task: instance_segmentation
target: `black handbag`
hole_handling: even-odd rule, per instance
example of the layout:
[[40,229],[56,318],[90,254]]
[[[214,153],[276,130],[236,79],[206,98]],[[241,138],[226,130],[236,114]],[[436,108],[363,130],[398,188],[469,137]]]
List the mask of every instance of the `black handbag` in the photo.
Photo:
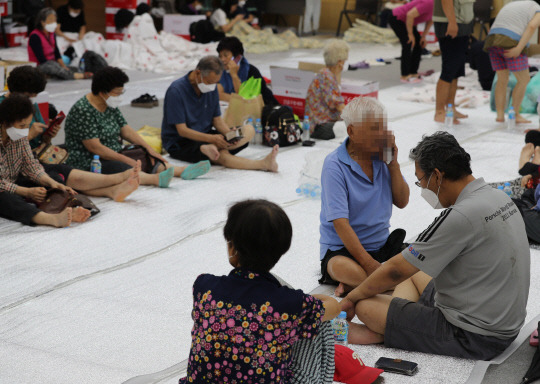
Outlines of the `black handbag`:
[[294,145],[301,141],[302,129],[295,119],[292,111],[290,107],[277,105],[279,106],[264,106],[262,116],[263,128],[263,144],[272,147],[277,144],[283,147]]
[[149,154],[147,150],[143,147],[139,145],[128,145],[122,149],[119,153],[132,159],[141,161],[141,170],[146,173],[152,174],[157,173],[158,167],[162,164],[165,168],[165,164],[160,160]]

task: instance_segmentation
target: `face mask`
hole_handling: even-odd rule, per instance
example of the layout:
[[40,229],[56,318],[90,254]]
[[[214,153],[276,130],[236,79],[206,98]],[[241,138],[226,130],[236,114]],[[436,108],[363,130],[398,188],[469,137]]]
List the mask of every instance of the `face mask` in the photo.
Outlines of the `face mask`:
[[244,7],[244,6],[246,2],[247,1],[240,1],[239,0],[238,5],[240,8]]
[[195,6],[195,10],[199,11],[203,8],[202,4],[199,4]]
[[50,33],[54,33],[57,27],[57,23],[55,22],[48,24],[45,25],[45,30]]
[[205,84],[202,80],[202,74],[201,76],[201,83],[197,83],[197,85],[201,93],[206,93],[214,91],[216,88],[216,84]]
[[16,141],[26,137],[28,137],[29,132],[29,128],[24,129],[20,129],[13,127],[6,129],[6,132],[9,137],[12,141]]
[[105,100],[108,107],[113,108],[117,108],[121,105],[122,101],[122,97],[120,96],[109,96],[109,98]]
[[[421,195],[428,203],[430,205],[435,209],[440,209],[444,208],[441,204],[438,197],[440,189],[440,184],[438,190],[437,194],[427,188],[422,188],[421,193]],[[432,174],[428,180],[428,187],[431,178]]]
[[77,18],[80,14],[81,13],[75,12],[69,12],[69,15],[73,18]]

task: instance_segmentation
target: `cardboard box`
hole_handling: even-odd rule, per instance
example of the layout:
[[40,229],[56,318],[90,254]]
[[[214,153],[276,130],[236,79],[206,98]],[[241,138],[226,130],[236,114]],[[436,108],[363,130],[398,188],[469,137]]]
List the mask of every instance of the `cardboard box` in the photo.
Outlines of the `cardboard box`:
[[317,73],[325,67],[325,65],[320,63],[303,62],[299,62],[298,65],[298,69],[302,70],[309,71]]
[[[305,103],[308,89],[313,79],[316,75],[315,72],[297,69],[271,66],[270,68],[272,83],[272,91],[278,102],[291,107],[294,113],[301,117],[304,117]],[[379,83],[375,81],[369,81],[342,79],[342,94],[346,104],[352,99],[359,96],[366,96],[378,98]]]
[[190,40],[189,28],[192,23],[197,21],[206,19],[206,15],[188,15],[170,14],[166,14],[163,19],[163,31],[174,34]]
[[23,61],[19,61],[3,60],[5,61],[0,61],[0,66],[2,70],[0,77],[0,89],[4,89],[7,90],[7,83],[6,81],[9,76],[9,73],[15,68],[19,66],[25,65],[29,65],[35,67],[37,63]]
[[23,40],[26,38],[28,27],[25,25],[17,23],[11,23],[6,25],[5,26],[5,31],[8,42],[9,47],[13,47],[22,45]]

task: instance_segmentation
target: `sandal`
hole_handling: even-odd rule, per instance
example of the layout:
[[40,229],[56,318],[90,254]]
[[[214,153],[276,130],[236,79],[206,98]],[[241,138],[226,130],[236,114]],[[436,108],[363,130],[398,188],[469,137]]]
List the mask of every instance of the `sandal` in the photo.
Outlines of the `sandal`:
[[181,177],[182,179],[187,180],[191,180],[203,175],[207,173],[210,169],[211,165],[209,160],[205,160],[199,162],[195,164],[192,164],[186,167],[186,169],[182,172]]
[[131,106],[136,107],[147,108],[151,108],[159,104],[155,96],[150,96],[149,94],[145,94],[131,101]]

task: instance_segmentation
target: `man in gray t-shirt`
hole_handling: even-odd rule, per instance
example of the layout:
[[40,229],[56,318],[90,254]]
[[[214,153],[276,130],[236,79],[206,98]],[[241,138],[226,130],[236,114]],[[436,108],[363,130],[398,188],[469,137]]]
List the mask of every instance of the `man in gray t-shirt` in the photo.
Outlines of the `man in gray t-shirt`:
[[[422,196],[435,208],[447,208],[434,221],[407,249],[384,264],[342,301],[342,308],[352,316],[354,311],[365,325],[350,324],[349,342],[360,344],[382,342],[391,347],[467,358],[487,360],[497,356],[515,339],[525,320],[530,278],[530,253],[524,223],[518,208],[506,194],[487,185],[482,178],[473,178],[470,166],[470,157],[451,135],[445,132],[438,132],[431,136],[425,137],[410,154],[416,165],[417,186],[422,188]],[[395,287],[393,296],[377,295]]]

